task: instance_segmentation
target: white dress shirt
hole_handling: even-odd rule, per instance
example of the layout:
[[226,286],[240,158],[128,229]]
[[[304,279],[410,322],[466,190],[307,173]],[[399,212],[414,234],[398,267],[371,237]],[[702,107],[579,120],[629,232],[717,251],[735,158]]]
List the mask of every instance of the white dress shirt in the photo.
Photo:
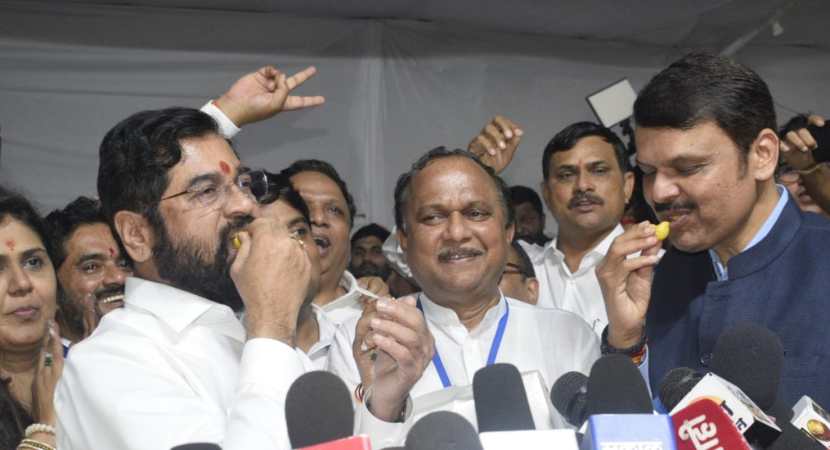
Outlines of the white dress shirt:
[[539,285],[539,297],[537,306],[563,309],[579,316],[590,325],[599,337],[608,322],[606,309],[599,283],[596,274],[596,267],[606,255],[613,240],[624,232],[623,227],[618,224],[600,243],[584,255],[576,272],[571,272],[565,261],[565,256],[557,247],[558,237],[547,244],[542,251],[528,249],[529,245],[523,245],[532,261]]
[[346,293],[321,307],[331,321],[338,325],[348,321],[356,323],[357,318],[361,316],[363,307],[362,298],[364,294],[360,292],[357,281],[353,275],[348,270],[343,273],[339,285]]
[[284,414],[286,394],[292,382],[312,365],[304,354],[276,340],[261,338],[246,340],[246,331],[230,308],[167,285],[131,277],[126,280],[125,306],[105,316],[92,336],[73,347],[57,389],[55,401],[58,418],[58,447],[62,450],[167,450],[174,446],[194,442],[216,442],[225,450],[244,449],[290,449]]
[[436,350],[440,355],[453,386],[445,389],[432,362],[426,369],[423,375],[410,392],[411,406],[405,423],[388,423],[375,418],[362,403],[356,413],[356,432],[371,435],[373,448],[383,448],[402,444],[410,427],[421,417],[435,410],[449,410],[460,414],[473,424],[477,424],[471,386],[475,372],[484,367],[500,320],[509,302],[509,315],[502,342],[495,362],[514,364],[522,374],[537,429],[561,428],[568,426],[550,403],[548,390],[561,375],[569,371],[588,373],[593,363],[600,355],[598,338],[580,318],[568,312],[536,307],[511,298],[502,297],[499,303],[488,311],[480,324],[470,331],[462,324],[453,310],[434,304],[423,293],[420,297],[429,329],[434,338]]
[[[316,305],[312,305],[319,328],[319,340],[309,350],[307,354],[314,370],[334,371],[331,369],[336,365],[338,371],[336,374],[342,377],[348,386],[354,387],[359,381],[359,373],[352,352],[352,341],[343,324],[334,323],[323,309]],[[332,360],[338,361],[332,364]]]

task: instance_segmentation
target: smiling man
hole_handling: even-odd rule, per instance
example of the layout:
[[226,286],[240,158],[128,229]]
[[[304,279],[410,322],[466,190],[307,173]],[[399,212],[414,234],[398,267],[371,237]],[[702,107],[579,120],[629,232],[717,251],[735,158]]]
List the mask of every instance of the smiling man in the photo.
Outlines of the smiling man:
[[[384,344],[394,364],[377,357],[371,394],[358,413],[359,424],[372,431],[373,447],[400,445],[408,427],[422,415],[437,410],[454,410],[476,424],[470,387],[476,370],[494,363],[510,363],[526,374],[525,382],[534,412],[545,418],[535,425],[539,428],[563,427],[565,423],[541,393],[564,373],[570,371],[587,372],[599,354],[597,337],[579,317],[566,311],[536,307],[506,296],[499,290],[514,233],[514,221],[509,204],[509,191],[503,181],[469,151],[438,148],[421,157],[398,181],[395,191],[395,213],[398,237],[414,277],[423,290],[416,298],[391,302],[378,302],[378,313],[371,321],[373,330],[366,338],[367,346]],[[404,423],[394,423],[408,403],[410,398],[417,414],[406,417]],[[428,331],[407,314],[423,313]],[[400,311],[398,320],[389,319],[387,311]]]
[[[315,304],[322,308],[335,323],[342,323],[355,319],[361,315],[365,298],[360,291],[358,281],[347,269],[351,252],[351,248],[349,236],[353,225],[356,207],[345,183],[334,167],[325,161],[315,160],[298,160],[280,173],[288,177],[307,205],[310,213],[312,237],[319,250],[321,271],[320,289],[314,300]],[[385,283],[378,276],[360,280],[364,287],[374,292],[388,293]]]
[[[830,276],[830,221],[817,215],[803,213],[785,189],[773,181],[780,150],[773,101],[767,85],[754,71],[726,58],[702,54],[689,54],[655,76],[640,93],[634,106],[638,165],[643,171],[644,196],[659,218],[671,222],[670,240],[673,247],[660,259],[654,224],[641,223],[617,237],[597,271],[610,318],[604,338],[605,351],[641,356],[648,341],[648,376],[654,389],[669,369],[684,366],[706,371],[717,338],[723,330],[746,320],[769,328],[782,339],[785,356],[779,394],[782,409],[788,409],[804,393],[822,404],[830,404],[830,387],[825,378],[830,369],[830,337],[825,328],[830,319]],[[628,258],[631,254],[641,251],[641,257]]]
[[116,241],[97,200],[80,196],[62,209],[51,212],[45,219],[50,241],[51,258],[55,267],[60,286],[59,306],[57,321],[60,326],[62,337],[72,343],[80,341],[92,333],[104,315],[122,306],[125,280],[132,272],[131,264]]

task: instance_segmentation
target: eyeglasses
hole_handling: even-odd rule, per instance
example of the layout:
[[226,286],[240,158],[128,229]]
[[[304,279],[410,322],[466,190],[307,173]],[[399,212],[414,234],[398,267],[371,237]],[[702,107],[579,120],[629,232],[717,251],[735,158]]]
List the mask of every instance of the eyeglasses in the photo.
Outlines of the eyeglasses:
[[251,188],[253,182],[251,172],[244,172],[239,174],[233,181],[221,184],[209,179],[199,183],[184,191],[161,198],[159,202],[186,195],[189,203],[203,207],[209,207],[217,205],[222,205],[230,195],[231,189],[235,186],[241,192],[252,200],[256,200]]

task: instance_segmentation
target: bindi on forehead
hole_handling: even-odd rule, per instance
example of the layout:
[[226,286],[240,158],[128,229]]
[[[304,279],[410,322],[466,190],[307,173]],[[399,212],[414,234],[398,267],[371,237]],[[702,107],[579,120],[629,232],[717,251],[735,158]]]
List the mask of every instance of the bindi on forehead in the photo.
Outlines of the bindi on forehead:
[[114,258],[116,254],[114,249],[110,247],[109,249],[108,247],[109,256],[112,258]]
[[230,165],[226,162],[221,160],[219,164],[220,170],[223,174],[228,175],[231,173],[231,169]]
[[14,251],[16,244],[14,240],[8,240],[4,242],[9,251]]

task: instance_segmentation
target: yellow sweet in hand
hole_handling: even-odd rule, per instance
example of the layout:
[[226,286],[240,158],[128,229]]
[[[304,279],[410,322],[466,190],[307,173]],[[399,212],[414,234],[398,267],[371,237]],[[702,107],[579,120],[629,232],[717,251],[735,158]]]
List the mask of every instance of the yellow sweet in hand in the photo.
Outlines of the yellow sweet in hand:
[[670,222],[664,221],[659,223],[656,227],[655,231],[655,235],[657,239],[661,241],[665,240],[668,236],[670,232]]
[[242,245],[241,241],[238,236],[236,234],[232,237],[231,242],[234,248],[238,250],[241,246]]

